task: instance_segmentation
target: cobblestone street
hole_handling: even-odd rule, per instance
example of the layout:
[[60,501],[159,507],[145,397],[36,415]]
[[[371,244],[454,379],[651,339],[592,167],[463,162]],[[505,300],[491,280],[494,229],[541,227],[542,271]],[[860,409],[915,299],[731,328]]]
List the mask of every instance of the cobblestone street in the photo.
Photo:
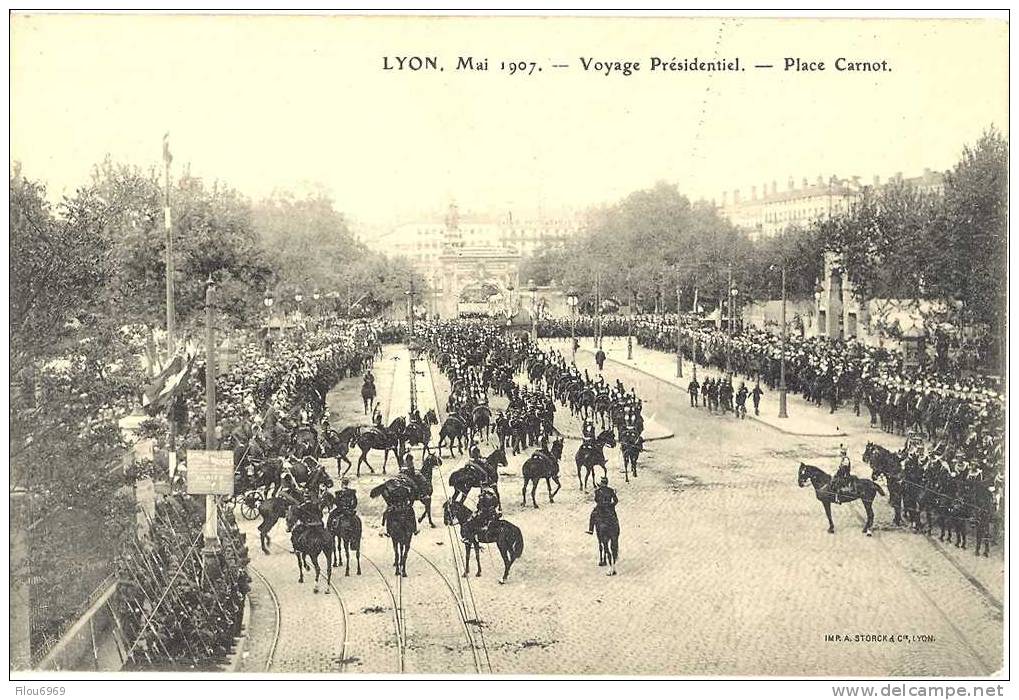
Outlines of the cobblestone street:
[[[863,509],[855,503],[833,508],[837,532],[829,536],[822,508],[809,488],[797,489],[796,472],[801,460],[833,471],[840,440],[849,447],[856,474],[870,476],[859,457],[868,439],[898,449],[902,440],[868,428],[866,419],[839,420],[844,436],[816,437],[784,433],[762,422],[717,415],[689,407],[686,392],[654,373],[676,368],[671,356],[635,348],[641,369],[610,360],[625,358],[625,341],[606,341],[605,379],[619,378],[645,398],[645,413],[675,437],[649,443],[636,479],[623,483],[618,450],[610,450],[610,480],[618,493],[621,528],[619,575],[610,579],[597,564],[597,543],[586,531],[592,493],[580,491],[572,464],[578,440],[567,438],[561,473],[563,488],[552,505],[538,488],[538,509],[521,505],[520,454],[499,472],[504,517],[522,529],[526,545],[505,586],[497,583],[503,565],[494,545],[482,551],[483,576],[462,579],[462,544],[441,519],[447,476],[465,460],[447,457],[433,479],[433,530],[425,521],[413,542],[406,580],[393,577],[391,543],[379,534],[382,504],[367,495],[382,479],[379,453],[369,455],[376,472],[354,479],[364,531],[361,577],[333,570],[334,592],[312,594],[314,571],[301,586],[284,525],[275,527],[272,555],[258,553],[255,523],[245,524],[255,577],[250,638],[242,670],[380,672],[745,675],[986,675],[1002,667],[1002,559],[997,547],[987,560],[892,526],[888,503],[877,501],[874,538],[862,536]],[[409,410],[409,358],[405,347],[387,346],[375,369],[381,409],[388,420]],[[334,426],[367,421],[360,406],[359,377],[340,383],[327,397]],[[445,404],[448,382],[427,362],[419,362],[417,384],[420,411]],[[804,424],[829,420],[792,398],[789,413],[815,412]],[[893,641],[830,641],[856,635],[890,635]],[[595,374],[592,354],[581,350],[576,362]],[[775,411],[776,397],[767,395],[761,411]]]

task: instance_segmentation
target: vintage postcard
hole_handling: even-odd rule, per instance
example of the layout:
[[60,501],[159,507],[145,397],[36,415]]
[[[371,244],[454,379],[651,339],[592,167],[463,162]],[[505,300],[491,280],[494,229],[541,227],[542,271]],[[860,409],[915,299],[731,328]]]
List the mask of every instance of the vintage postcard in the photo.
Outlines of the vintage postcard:
[[[291,678],[288,674],[831,678],[834,694],[863,692],[853,680],[969,678],[969,695],[994,695],[1008,672],[1005,648],[1009,69],[1007,13],[768,17],[726,12],[661,15],[66,13],[20,11],[10,21],[10,671],[17,680],[147,672]],[[916,694],[917,686],[883,680],[864,685],[889,696]]]

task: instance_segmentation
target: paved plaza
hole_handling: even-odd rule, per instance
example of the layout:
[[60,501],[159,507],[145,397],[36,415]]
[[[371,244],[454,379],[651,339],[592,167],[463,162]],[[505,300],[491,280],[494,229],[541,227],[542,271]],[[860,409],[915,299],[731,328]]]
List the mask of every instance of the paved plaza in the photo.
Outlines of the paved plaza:
[[[465,460],[448,457],[434,476],[433,529],[425,522],[414,542],[405,580],[392,576],[390,540],[379,535],[382,505],[366,493],[382,480],[380,454],[369,455],[375,471],[354,479],[364,525],[362,575],[347,577],[334,568],[332,591],[313,594],[311,579],[300,585],[284,524],[274,529],[272,555],[258,553],[255,523],[246,525],[255,577],[251,634],[241,670],[369,672],[617,674],[922,675],[984,675],[1001,668],[1003,573],[999,548],[987,560],[891,525],[891,510],[879,501],[873,538],[862,536],[863,510],[856,504],[835,507],[836,534],[828,535],[823,510],[809,488],[796,488],[796,471],[801,460],[833,471],[840,441],[848,445],[856,473],[870,476],[859,457],[868,439],[897,448],[902,439],[869,428],[868,421],[840,411],[833,417],[790,396],[788,425],[717,415],[689,407],[686,393],[676,386],[674,357],[636,347],[633,362],[625,361],[625,341],[606,339],[606,380],[620,379],[645,399],[646,415],[675,435],[649,444],[636,479],[623,484],[617,450],[610,451],[610,480],[618,492],[621,528],[619,575],[610,579],[597,564],[597,542],[585,533],[592,494],[580,490],[571,461],[579,441],[567,437],[562,470],[563,488],[552,505],[539,487],[538,510],[521,504],[520,455],[499,473],[504,517],[522,529],[526,547],[505,585],[498,584],[501,562],[493,546],[482,551],[482,577],[461,578],[463,550],[454,532],[441,521],[447,476]],[[409,355],[404,347],[388,346],[375,368],[381,408],[387,420],[409,410]],[[334,425],[367,422],[360,405],[358,377],[340,383],[327,397]],[[428,362],[420,362],[416,396],[421,410],[444,404],[450,387]],[[840,436],[799,435],[838,420]],[[576,362],[595,374],[593,355],[582,348]],[[776,396],[766,394],[761,413],[776,411]]]

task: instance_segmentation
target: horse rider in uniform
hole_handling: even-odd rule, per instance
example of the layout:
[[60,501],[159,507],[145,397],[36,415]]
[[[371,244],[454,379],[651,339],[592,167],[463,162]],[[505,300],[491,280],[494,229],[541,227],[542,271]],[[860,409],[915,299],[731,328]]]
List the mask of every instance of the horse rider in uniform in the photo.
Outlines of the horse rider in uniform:
[[384,429],[383,428],[383,420],[382,415],[377,406],[376,407],[373,413],[372,419],[374,427],[380,430]]
[[341,488],[337,493],[335,499],[336,506],[342,513],[353,514],[356,510],[358,501],[356,491],[349,487],[350,479],[344,476],[341,480]]
[[472,444],[469,448],[469,459],[465,466],[474,472],[478,479],[479,485],[486,485],[490,480],[490,476],[483,462],[480,449],[477,444]]
[[582,430],[583,445],[588,447],[593,446],[596,439],[595,426],[593,422],[589,420],[585,420]]
[[618,503],[618,498],[615,491],[609,485],[608,479],[603,476],[594,492],[595,504],[589,519],[589,527],[586,534],[594,534],[594,526],[598,515],[602,514],[615,516],[615,507]]
[[[479,539],[486,539],[487,532],[491,525],[498,521],[502,516],[498,495],[492,487],[487,486],[482,488],[479,496],[477,513],[472,520],[473,530]],[[465,537],[464,542],[470,541]]]
[[844,445],[840,445],[840,459],[838,468],[831,482],[830,487],[833,494],[835,503],[840,503],[839,494],[840,490],[850,484],[852,478],[850,473],[851,467],[851,462]]

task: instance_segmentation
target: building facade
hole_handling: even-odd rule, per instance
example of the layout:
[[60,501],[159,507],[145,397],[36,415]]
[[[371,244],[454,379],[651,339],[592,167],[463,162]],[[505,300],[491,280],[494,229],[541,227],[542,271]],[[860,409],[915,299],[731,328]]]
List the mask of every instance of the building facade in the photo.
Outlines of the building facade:
[[510,211],[500,218],[461,212],[457,204],[451,204],[444,217],[398,226],[375,242],[375,246],[389,253],[406,256],[429,285],[426,293],[428,313],[446,318],[453,317],[460,311],[476,312],[489,304],[481,296],[505,295],[520,288],[519,267],[521,259],[546,247],[561,244],[579,232],[582,226],[578,218],[570,215],[539,216],[531,218],[516,217]]
[[[870,184],[863,183],[859,177],[846,178],[818,176],[813,182],[803,178],[798,186],[791,177],[785,189],[780,191],[776,181],[751,187],[748,193],[737,189],[722,195],[721,211],[734,225],[746,231],[754,238],[774,235],[791,226],[807,227],[813,222],[846,211],[853,200],[869,187],[875,189],[884,186],[880,178],[875,176]],[[899,172],[885,184],[892,182],[906,182],[925,192],[943,192],[944,174],[926,169],[922,176],[904,179]]]

